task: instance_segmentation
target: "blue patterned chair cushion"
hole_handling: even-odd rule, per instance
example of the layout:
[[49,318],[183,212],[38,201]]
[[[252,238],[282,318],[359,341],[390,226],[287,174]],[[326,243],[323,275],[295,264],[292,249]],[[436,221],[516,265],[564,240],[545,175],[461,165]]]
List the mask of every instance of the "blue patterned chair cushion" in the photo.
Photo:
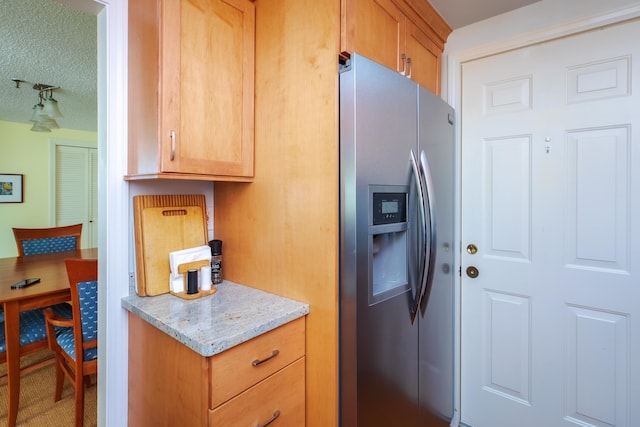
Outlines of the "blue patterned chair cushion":
[[[57,341],[59,346],[74,360],[76,360],[74,341],[74,333],[72,328],[64,328],[57,336]],[[98,355],[97,347],[93,347],[85,350],[83,360],[86,361],[96,359]]]
[[[84,341],[96,340],[98,336],[98,306],[97,302],[98,290],[98,282],[94,280],[95,281],[78,282],[78,292],[80,303],[80,313],[82,328],[82,336]],[[75,361],[74,333],[71,328],[63,329],[57,336],[57,341],[61,348]],[[97,359],[97,348],[91,348],[84,351],[84,361]]]
[[[42,309],[31,310],[20,312],[20,346],[29,344],[46,339],[46,330],[44,317]],[[72,310],[70,305],[66,303],[62,303],[51,307],[56,315],[67,318],[72,318]],[[0,353],[4,353],[6,349],[4,321],[3,319],[0,329]]]
[[22,241],[24,256],[59,252],[72,251],[76,249],[76,244],[77,236],[63,236],[59,237],[45,238],[40,239],[24,240]]

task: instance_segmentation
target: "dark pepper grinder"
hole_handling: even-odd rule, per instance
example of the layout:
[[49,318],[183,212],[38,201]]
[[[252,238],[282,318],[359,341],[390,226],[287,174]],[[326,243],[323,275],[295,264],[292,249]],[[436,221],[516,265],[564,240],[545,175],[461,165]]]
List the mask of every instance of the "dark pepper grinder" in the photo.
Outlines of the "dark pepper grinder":
[[198,291],[198,270],[194,269],[190,269],[187,273],[187,294],[196,294]]
[[208,243],[211,249],[211,279],[213,284],[218,284],[223,281],[222,260],[222,240],[212,240]]

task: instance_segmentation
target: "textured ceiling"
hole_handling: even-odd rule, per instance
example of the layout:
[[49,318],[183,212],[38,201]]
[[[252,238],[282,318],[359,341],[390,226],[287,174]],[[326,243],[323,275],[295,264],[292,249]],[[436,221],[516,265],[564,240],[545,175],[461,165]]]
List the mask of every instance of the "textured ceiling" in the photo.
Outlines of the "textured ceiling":
[[[97,39],[97,20],[95,15],[84,12],[67,4],[76,4],[86,10],[92,9],[92,0],[60,0],[67,5],[54,0],[0,0],[0,120],[29,123],[33,105],[37,103],[37,92],[31,88],[36,82],[61,87],[53,93],[64,116],[57,120],[62,128],[95,131],[97,127],[97,81],[96,77]],[[461,27],[534,3],[539,0],[429,0],[454,30]],[[11,78],[16,78],[27,81],[17,90]]]
[[[61,87],[53,92],[64,117],[56,120],[62,128],[95,131],[97,127],[97,20],[95,16],[52,0],[0,0],[0,120],[29,123],[33,107],[38,101],[38,93],[31,88],[36,82]],[[27,81],[16,88],[11,78],[17,78]]]

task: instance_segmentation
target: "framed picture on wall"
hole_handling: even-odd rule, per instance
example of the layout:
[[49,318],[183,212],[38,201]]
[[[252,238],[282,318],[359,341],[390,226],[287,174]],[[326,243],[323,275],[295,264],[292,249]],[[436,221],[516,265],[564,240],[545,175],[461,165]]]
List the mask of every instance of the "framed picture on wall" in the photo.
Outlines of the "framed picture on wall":
[[23,174],[0,174],[0,203],[23,203]]

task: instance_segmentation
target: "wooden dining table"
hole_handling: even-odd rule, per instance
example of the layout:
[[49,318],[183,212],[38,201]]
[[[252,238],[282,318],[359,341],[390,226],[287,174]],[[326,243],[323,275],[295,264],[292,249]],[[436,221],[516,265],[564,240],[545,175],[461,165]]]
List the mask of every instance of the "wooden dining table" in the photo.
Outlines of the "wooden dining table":
[[[8,391],[8,410],[7,425],[11,427],[15,426],[19,404],[20,382],[20,328],[19,313],[26,310],[44,307],[70,300],[70,289],[64,259],[69,258],[83,258],[88,259],[97,258],[97,248],[76,251],[8,258],[0,258],[0,302],[4,309],[4,324],[5,330]],[[30,286],[18,289],[12,289],[11,284],[30,278],[40,278],[40,282]]]

